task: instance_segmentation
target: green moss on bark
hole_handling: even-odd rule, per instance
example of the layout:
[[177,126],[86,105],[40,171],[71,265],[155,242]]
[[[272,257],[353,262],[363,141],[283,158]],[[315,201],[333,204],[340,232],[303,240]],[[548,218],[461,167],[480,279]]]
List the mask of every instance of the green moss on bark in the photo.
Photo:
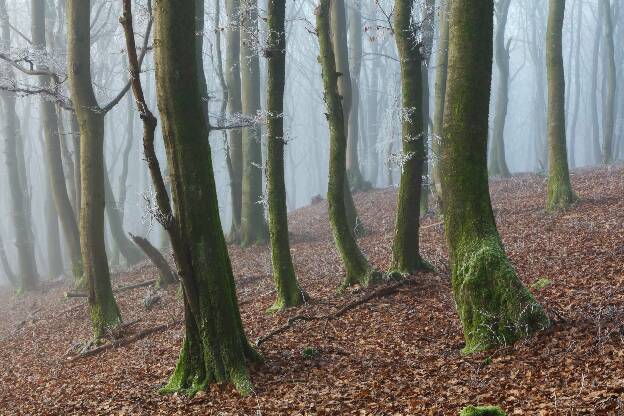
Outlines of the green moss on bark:
[[505,412],[497,406],[468,406],[461,410],[459,416],[507,416]]

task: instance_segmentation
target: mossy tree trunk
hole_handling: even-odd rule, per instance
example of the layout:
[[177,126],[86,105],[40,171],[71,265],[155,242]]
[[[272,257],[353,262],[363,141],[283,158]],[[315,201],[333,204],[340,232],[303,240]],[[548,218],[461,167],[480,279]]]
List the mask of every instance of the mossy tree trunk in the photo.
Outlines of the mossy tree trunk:
[[[36,263],[34,245],[34,238],[31,226],[31,215],[29,195],[26,185],[26,179],[24,169],[20,167],[20,160],[23,161],[23,146],[19,146],[18,142],[23,140],[20,130],[20,125],[16,109],[16,100],[14,94],[5,92],[1,94],[4,116],[6,125],[4,130],[5,142],[4,150],[7,170],[11,216],[11,222],[13,226],[15,238],[15,244],[17,251],[17,278],[20,292],[29,291],[35,288],[38,283],[39,279]],[[10,24],[6,6],[6,0],[0,0],[0,22],[3,45],[10,45]],[[12,67],[7,64],[2,68],[4,76],[10,80],[14,77]]]
[[[242,145],[242,197],[241,220],[241,246],[247,246],[266,243],[268,239],[268,228],[264,216],[262,177],[261,127],[257,126],[243,128]],[[255,119],[261,109],[260,98],[260,71],[257,40],[258,34],[258,19],[257,0],[243,0],[241,4],[244,11],[241,15],[241,55],[242,111],[244,116]]]
[[285,22],[286,0],[268,0],[268,47],[266,54],[268,61],[267,121],[268,136],[267,143],[267,179],[269,214],[269,228],[272,253],[272,266],[277,295],[272,310],[278,311],[288,307],[300,305],[305,301],[305,295],[297,280],[291,256],[288,229],[286,195],[284,172],[284,148],[285,144],[284,129],[284,97],[286,62],[286,43]]
[[[80,240],[77,220],[69,198],[63,166],[58,114],[53,102],[42,97],[40,104],[41,117],[45,139],[46,159],[47,168],[54,204],[60,220],[67,249],[70,255],[73,276],[77,284],[81,284],[83,272],[80,248]],[[44,0],[32,0],[32,14],[31,37],[33,47],[45,55],[46,51],[46,27],[45,4]],[[39,82],[42,88],[48,88],[53,81],[50,76],[39,76]],[[45,66],[38,69],[46,70]]]
[[98,104],[92,87],[90,41],[90,0],[67,0],[68,38],[68,63],[69,87],[80,131],[81,210],[80,215],[80,239],[83,268],[88,288],[88,296],[94,337],[98,338],[110,327],[121,323],[121,316],[113,295],[105,246],[104,233],[105,188],[103,146],[105,113]]
[[420,51],[417,29],[412,22],[413,0],[396,0],[394,10],[394,30],[401,70],[402,100],[402,157],[401,176],[398,197],[394,240],[392,248],[392,269],[403,274],[411,274],[428,267],[419,254],[420,209],[423,169],[426,156],[425,145],[426,138],[423,128],[422,105],[423,101],[422,63],[423,57]]
[[452,287],[466,342],[463,352],[470,353],[508,344],[548,326],[549,321],[543,310],[518,278],[506,255],[495,224],[488,187],[487,158],[488,112],[492,68],[493,30],[493,0],[453,0],[450,9],[450,28],[447,87],[443,134],[441,145],[441,169],[445,227],[452,273]]
[[345,116],[338,88],[339,75],[336,66],[330,23],[331,0],[321,0],[320,4],[315,13],[318,33],[324,92],[324,100],[326,104],[330,133],[330,152],[328,193],[329,217],[335,242],[346,271],[346,276],[341,286],[342,289],[355,284],[366,286],[376,281],[379,277],[379,273],[371,268],[366,258],[360,249],[348,221],[345,203],[345,192],[349,192],[346,186],[346,156],[347,140],[345,132]]
[[177,366],[164,391],[183,391],[191,394],[207,387],[211,383],[232,382],[241,393],[250,394],[252,389],[246,366],[247,360],[258,360],[259,357],[249,344],[244,333],[237,302],[233,275],[219,216],[210,146],[208,141],[209,123],[202,104],[198,57],[195,46],[198,41],[195,32],[196,2],[180,2],[173,0],[157,0],[156,7],[155,61],[158,101],[169,168],[169,175],[175,211],[172,212],[153,146],[156,121],[147,108],[142,93],[132,27],[131,0],[124,0],[124,24],[135,96],[144,125],[144,146],[147,160],[155,187],[163,225],[169,233],[184,293],[185,315],[185,337]]
[[613,20],[610,3],[610,0],[601,0],[601,5],[604,17],[605,53],[605,65],[607,76],[606,94],[603,123],[602,163],[606,165],[613,163],[613,152],[615,116],[615,96],[617,87],[616,84],[616,66],[615,61]]
[[334,51],[335,65],[339,75],[337,80],[338,90],[341,97],[343,113],[345,138],[347,136],[347,174],[344,185],[345,189],[343,193],[344,197],[348,223],[351,230],[357,236],[361,231],[356,209],[353,199],[352,192],[353,184],[350,183],[348,166],[349,160],[349,147],[348,143],[349,137],[349,120],[351,116],[352,108],[352,84],[349,58],[347,36],[348,30],[346,19],[345,0],[333,0],[330,5],[330,25],[332,45]]
[[494,176],[509,177],[511,174],[507,165],[505,151],[504,134],[509,98],[509,44],[505,42],[505,33],[509,8],[511,0],[497,0],[495,10],[496,21],[495,44],[495,60],[499,74],[494,123],[490,148],[489,168],[490,174]]
[[549,12],[546,45],[547,51],[546,55],[547,65],[548,93],[548,134],[549,168],[548,189],[547,210],[552,211],[566,208],[576,200],[570,181],[568,165],[566,141],[565,104],[565,81],[562,51],[562,34],[565,6],[565,0],[549,0]]
[[[228,94],[227,111],[230,117],[234,118],[239,117],[242,113],[240,62],[240,19],[239,12],[240,0],[226,0],[226,10],[228,21],[226,29],[226,51],[225,55],[226,67],[225,76]],[[232,242],[238,242],[240,238],[242,195],[242,176],[243,172],[242,163],[242,130],[234,129],[229,132],[228,146],[230,165],[229,175],[230,179],[232,214],[232,220],[229,238]]]
[[434,106],[433,135],[431,143],[432,151],[432,176],[438,208],[442,209],[441,200],[442,196],[439,158],[440,152],[439,146],[442,134],[447,75],[448,47],[448,38],[449,34],[448,19],[448,11],[450,0],[442,0],[438,9],[439,17],[438,21],[439,29],[439,33],[437,49],[435,91]]

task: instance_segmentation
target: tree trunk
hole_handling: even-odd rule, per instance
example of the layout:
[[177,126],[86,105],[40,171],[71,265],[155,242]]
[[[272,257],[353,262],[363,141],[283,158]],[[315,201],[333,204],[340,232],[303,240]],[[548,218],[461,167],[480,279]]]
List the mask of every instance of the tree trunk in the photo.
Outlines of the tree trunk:
[[425,146],[426,138],[423,127],[422,107],[423,99],[422,64],[423,58],[418,44],[417,31],[411,21],[413,0],[396,0],[394,11],[394,29],[401,70],[402,98],[402,160],[400,185],[398,195],[395,235],[392,250],[392,270],[404,274],[412,274],[429,266],[421,258],[419,250],[419,230],[420,226],[419,205],[421,201],[421,190],[424,162],[426,157]]
[[439,156],[440,156],[440,141],[442,138],[443,120],[447,79],[448,45],[449,30],[448,23],[448,10],[450,6],[450,0],[442,0],[439,10],[439,35],[437,49],[435,90],[434,113],[434,119],[432,145],[432,173],[434,186],[438,207],[443,211],[441,201],[442,195]]
[[591,96],[590,97],[591,101],[590,105],[592,114],[592,140],[594,160],[595,163],[600,163],[603,159],[600,141],[599,105],[597,99],[599,92],[598,85],[601,38],[603,29],[604,9],[603,7],[598,7],[598,17],[596,22],[596,26],[592,51],[592,67],[590,76],[592,77],[592,82],[590,92]]
[[79,126],[80,134],[81,207],[80,216],[80,237],[82,260],[89,296],[89,303],[94,337],[98,338],[110,327],[121,323],[121,316],[113,295],[104,240],[105,181],[103,145],[104,135],[104,113],[98,104],[93,90],[91,76],[90,31],[90,0],[67,0],[68,36],[68,65],[69,87]]
[[614,46],[613,19],[609,0],[601,0],[601,6],[603,10],[604,17],[605,43],[606,48],[605,52],[606,58],[605,66],[607,75],[606,98],[603,121],[602,163],[606,165],[613,163],[613,148],[614,136],[615,114],[616,75],[615,55]]
[[[195,51],[197,39],[195,32],[196,7],[194,2],[180,2],[172,0],[159,0],[156,5],[155,63],[159,109],[162,117],[163,133],[170,171],[175,214],[166,224],[170,235],[183,286],[185,305],[185,337],[177,366],[164,392],[183,391],[191,394],[208,387],[211,383],[232,382],[242,394],[251,394],[252,388],[246,368],[246,360],[256,360],[260,357],[250,346],[244,333],[237,302],[233,276],[227,249],[220,222],[210,147],[207,139],[209,131],[207,116],[203,109],[198,70],[201,66]],[[157,161],[150,155],[147,159],[160,198],[158,207],[170,211]],[[131,1],[124,0],[124,8],[127,22]],[[134,78],[139,79],[135,53],[133,68]],[[127,37],[132,34],[131,27],[125,31]]]
[[[346,156],[347,140],[345,132],[345,113],[343,109],[338,86],[339,75],[336,64],[330,29],[330,0],[321,0],[319,6],[316,10],[316,19],[319,42],[324,92],[324,98],[327,108],[327,115],[330,131],[330,155],[328,193],[329,217],[335,242],[346,271],[346,276],[340,288],[345,288],[354,284],[368,285],[375,282],[379,279],[379,273],[372,268],[356,242],[353,231],[348,222],[345,200],[345,192],[349,192],[346,186]],[[337,4],[343,0],[334,0]],[[335,13],[332,7],[331,14]]]
[[[335,65],[339,75],[337,80],[338,86],[338,91],[341,97],[342,101],[345,137],[347,137],[347,151],[346,158],[349,158],[348,150],[349,126],[348,122],[351,116],[352,108],[352,85],[349,61],[347,34],[348,29],[346,22],[345,0],[333,0],[330,5],[331,11],[330,10],[331,37],[335,60]],[[354,186],[350,182],[348,166],[349,161],[346,160],[347,174],[344,185],[345,189],[343,193],[345,200],[345,204],[349,228],[354,231],[359,230],[358,218],[351,190]]]
[[[70,256],[73,276],[77,285],[82,284],[83,271],[80,247],[80,239],[78,225],[68,194],[63,165],[58,113],[53,102],[42,97],[40,104],[41,117],[45,139],[47,166],[55,208],[61,223],[66,244]],[[46,29],[45,2],[41,0],[32,0],[32,29],[31,34],[33,47],[45,55],[46,49]],[[53,81],[51,77],[39,76],[39,83],[42,88],[50,87]],[[39,69],[47,69],[43,67]]]
[[493,37],[493,0],[452,0],[449,16],[450,29],[446,102],[441,150],[442,187],[445,212],[444,218],[451,265],[453,293],[464,331],[465,345],[463,352],[467,354],[511,343],[548,326],[549,320],[542,309],[518,278],[506,255],[495,224],[488,187],[487,157],[488,113],[492,69]]
[[120,208],[115,201],[113,192],[107,172],[104,170],[104,183],[106,203],[106,214],[111,235],[117,248],[125,259],[127,266],[132,266],[145,258],[142,253],[132,241],[127,237],[123,227],[123,219]]
[[[226,79],[228,95],[227,111],[231,119],[237,119],[242,115],[240,60],[240,18],[239,14],[240,0],[226,0],[226,10],[228,21],[226,32]],[[229,132],[229,156],[231,165],[230,178],[232,213],[232,222],[228,239],[233,242],[240,241],[241,212],[242,202],[242,176],[243,172],[242,149],[242,129],[234,129]]]
[[435,0],[425,0],[422,4],[421,19],[422,17],[421,28],[422,32],[421,75],[422,91],[421,95],[422,105],[422,131],[425,142],[424,149],[422,176],[422,191],[420,194],[420,214],[424,215],[428,213],[429,209],[430,182],[428,152],[430,112],[430,95],[429,70],[431,53],[433,48],[435,8]]
[[[264,216],[262,180],[262,165],[261,130],[260,126],[243,128],[242,185],[241,233],[241,246],[247,246],[266,243],[268,238],[268,228]],[[261,109],[260,98],[260,73],[259,58],[257,48],[258,23],[257,0],[243,0],[242,5],[244,12],[241,17],[241,70],[242,92],[242,111],[244,116],[255,119]]]
[[571,124],[570,125],[570,141],[569,162],[571,168],[575,167],[578,161],[576,158],[575,152],[577,139],[577,132],[578,116],[581,105],[580,93],[581,91],[581,75],[582,69],[580,65],[581,49],[581,35],[583,31],[583,0],[578,0],[576,36],[576,46],[574,68],[575,66],[575,80],[574,107]]
[[159,277],[156,282],[156,287],[163,287],[169,284],[176,282],[177,278],[166,260],[159,250],[154,247],[146,238],[129,234],[132,240],[143,252],[147,256],[157,269],[159,273]]
[[59,223],[58,214],[53,199],[51,187],[51,182],[43,180],[46,184],[44,209],[46,218],[46,252],[48,268],[48,273],[51,278],[55,278],[63,274],[63,256],[59,230]]
[[568,166],[566,142],[565,104],[565,82],[562,49],[562,31],[564,18],[565,0],[549,0],[549,12],[546,47],[547,51],[548,104],[548,134],[549,156],[549,173],[547,210],[552,211],[565,208],[575,201],[576,197],[571,187]]
[[499,73],[497,98],[491,147],[490,165],[489,169],[491,175],[496,176],[509,177],[511,175],[507,165],[505,153],[504,134],[508,105],[509,77],[509,46],[505,41],[505,32],[509,8],[511,0],[497,0],[495,9],[497,25],[495,35],[495,60]]
[[[31,214],[29,198],[29,192],[26,187],[25,169],[18,166],[24,158],[23,154],[18,153],[23,150],[17,143],[23,139],[20,132],[18,116],[15,107],[15,96],[11,93],[1,93],[6,125],[4,130],[5,140],[5,151],[7,174],[10,196],[11,222],[14,228],[15,242],[17,253],[17,270],[20,292],[33,290],[38,283],[39,277],[37,269],[34,248],[34,238],[31,226]],[[6,6],[6,0],[0,0],[0,20],[3,45],[10,45],[10,24]],[[7,64],[3,69],[4,76],[10,79],[14,78],[12,68]]]
[[5,276],[9,282],[13,287],[19,287],[19,282],[9,263],[5,249],[4,244],[0,235],[0,263]]
[[271,309],[277,311],[285,308],[302,304],[306,298],[296,278],[290,250],[287,215],[286,192],[284,174],[284,147],[285,143],[284,132],[284,97],[286,62],[286,45],[285,20],[286,0],[269,0],[268,5],[268,47],[266,54],[268,61],[267,122],[268,137],[267,142],[267,178],[269,213],[269,227],[272,255],[273,278],[276,286],[277,297]]
[[347,161],[346,159],[347,175],[351,189],[358,191],[365,190],[370,187],[370,184],[365,183],[360,168],[358,152],[358,146],[360,137],[359,126],[360,92],[360,81],[362,65],[362,29],[361,0],[354,0],[348,9],[349,17],[348,29],[349,39],[349,53],[348,64],[350,64],[351,100],[351,106],[348,116]]

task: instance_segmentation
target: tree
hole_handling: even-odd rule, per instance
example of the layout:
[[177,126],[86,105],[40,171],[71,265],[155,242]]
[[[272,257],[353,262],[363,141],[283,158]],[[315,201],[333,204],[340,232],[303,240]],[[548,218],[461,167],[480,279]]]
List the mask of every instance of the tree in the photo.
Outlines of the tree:
[[[226,80],[228,96],[227,109],[229,115],[238,117],[242,114],[241,91],[240,56],[240,0],[226,0],[226,10],[228,21],[226,32]],[[232,220],[229,239],[234,242],[238,242],[240,238],[241,213],[242,201],[242,177],[243,173],[242,162],[242,130],[234,129],[229,132],[228,153],[230,164],[229,170],[231,195],[232,215]]]
[[499,74],[494,123],[490,151],[490,174],[496,176],[509,177],[511,174],[507,165],[505,153],[504,133],[509,97],[509,62],[510,56],[509,49],[510,43],[505,41],[505,32],[509,9],[511,0],[497,0],[495,8],[495,14],[497,23],[495,35],[495,60]]
[[[19,121],[15,106],[15,97],[12,93],[4,92],[1,96],[6,125],[4,132],[5,138],[5,156],[10,196],[12,224],[14,228],[15,242],[17,250],[17,280],[19,280],[19,292],[29,291],[35,288],[38,283],[39,275],[37,268],[34,249],[34,237],[31,224],[31,215],[30,198],[26,183],[26,173],[24,165],[23,147],[18,145],[19,141],[23,140],[19,127]],[[0,22],[3,45],[10,45],[10,24],[6,6],[6,0],[0,0]],[[2,68],[4,75],[10,79],[14,77],[11,65],[7,64]]]
[[[264,216],[264,208],[261,202],[263,198],[262,177],[261,131],[260,126],[244,127],[242,141],[242,197],[241,220],[241,246],[266,243],[268,236],[268,228]],[[256,118],[261,109],[260,100],[260,71],[257,40],[258,34],[258,19],[257,0],[243,0],[241,14],[241,55],[242,111],[244,116],[252,119]]]
[[423,169],[426,156],[425,145],[426,137],[423,126],[422,107],[423,100],[422,63],[424,58],[420,51],[417,29],[412,20],[413,0],[396,0],[394,11],[394,30],[401,70],[402,98],[402,152],[401,176],[398,197],[394,242],[392,248],[392,270],[409,275],[429,267],[420,256],[419,249],[420,209]]
[[549,168],[547,209],[553,211],[567,207],[576,200],[570,181],[568,166],[566,142],[565,103],[565,82],[562,49],[562,34],[565,5],[565,0],[549,0],[549,11],[546,46],[547,50],[548,108],[548,134]]
[[[330,27],[330,8],[332,14],[334,9],[331,4],[331,0],[321,0],[319,7],[315,10],[320,52],[319,62],[321,63],[324,93],[330,132],[330,157],[328,191],[329,217],[335,242],[346,271],[346,276],[341,286],[342,289],[354,284],[359,284],[366,286],[379,280],[380,276],[378,272],[372,268],[356,242],[353,230],[349,225],[345,200],[345,192],[349,192],[346,183],[346,154],[347,140],[345,132],[345,113],[343,109],[338,84],[339,75],[332,40],[332,33]],[[342,0],[335,0],[336,4]]]
[[606,62],[605,64],[607,75],[606,96],[603,123],[602,163],[606,165],[613,163],[613,151],[615,116],[616,73],[615,55],[613,33],[613,19],[610,4],[610,0],[600,0],[600,6],[603,10],[604,19],[605,43],[606,48],[605,53]]
[[448,38],[449,34],[448,19],[448,11],[450,0],[442,0],[439,9],[439,18],[438,22],[439,28],[439,33],[437,49],[435,90],[434,97],[434,118],[433,123],[432,154],[432,174],[437,203],[441,207],[441,199],[442,195],[441,184],[441,179],[438,158],[440,153],[439,148],[440,141],[442,134],[447,75],[448,47]]
[[162,129],[170,170],[169,175],[175,210],[171,209],[169,199],[154,150],[154,135],[156,120],[146,105],[141,86],[139,65],[132,27],[131,0],[124,0],[123,21],[133,88],[139,113],[144,123],[144,151],[156,193],[160,221],[169,234],[182,285],[185,309],[185,336],[176,368],[163,392],[181,391],[191,394],[208,387],[211,383],[232,382],[243,395],[253,392],[245,362],[261,360],[259,355],[250,345],[244,333],[236,296],[233,274],[220,221],[210,148],[208,140],[209,126],[207,115],[203,107],[199,74],[201,55],[197,54],[195,22],[197,17],[196,2],[180,2],[173,0],[159,0],[156,5],[155,61],[158,104],[162,119]]
[[286,68],[285,0],[268,0],[268,47],[265,54],[268,60],[267,121],[268,136],[267,143],[267,179],[269,214],[269,227],[272,255],[272,263],[273,275],[277,292],[277,298],[271,309],[276,311],[287,307],[300,305],[305,301],[305,295],[296,278],[290,250],[287,215],[286,193],[284,175],[284,145],[286,144],[284,132],[284,95]]
[[424,165],[422,170],[423,180],[420,202],[420,211],[421,215],[425,215],[429,210],[429,201],[430,185],[429,174],[428,151],[428,146],[430,115],[430,93],[429,72],[431,53],[433,48],[434,28],[435,6],[435,0],[424,0],[422,3],[421,17],[422,45],[421,80],[422,84],[422,105],[421,107],[423,136],[426,141],[424,148]]
[[452,0],[449,15],[449,31],[448,72],[443,134],[440,146],[445,229],[449,252],[453,293],[464,332],[465,344],[463,353],[471,353],[510,343],[547,327],[550,321],[541,307],[518,278],[505,253],[495,222],[488,188],[487,155],[488,113],[492,68],[493,40],[493,0]]

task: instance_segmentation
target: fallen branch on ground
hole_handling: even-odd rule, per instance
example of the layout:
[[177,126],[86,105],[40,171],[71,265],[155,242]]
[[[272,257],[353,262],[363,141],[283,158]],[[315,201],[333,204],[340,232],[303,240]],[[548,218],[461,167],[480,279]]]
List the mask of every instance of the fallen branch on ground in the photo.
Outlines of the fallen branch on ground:
[[288,319],[287,323],[273,330],[267,334],[257,339],[255,344],[258,346],[293,327],[295,323],[302,321],[333,320],[338,318],[356,307],[376,298],[387,296],[394,293],[402,286],[415,283],[415,281],[410,279],[404,279],[376,290],[366,295],[359,299],[349,302],[341,307],[336,312],[329,314],[320,316],[298,315],[292,317]]
[[[121,286],[117,288],[113,289],[113,293],[117,293],[125,291],[143,287],[150,286],[156,283],[156,279],[143,282],[126,286]],[[84,298],[88,297],[88,294],[83,292],[66,292],[65,295],[66,298]]]
[[141,331],[129,337],[115,340],[90,350],[83,352],[75,356],[68,358],[68,362],[73,362],[83,358],[95,355],[107,350],[115,348],[123,347],[142,339],[154,333],[163,331],[176,326],[180,325],[183,321],[175,321],[168,324],[161,325]]

